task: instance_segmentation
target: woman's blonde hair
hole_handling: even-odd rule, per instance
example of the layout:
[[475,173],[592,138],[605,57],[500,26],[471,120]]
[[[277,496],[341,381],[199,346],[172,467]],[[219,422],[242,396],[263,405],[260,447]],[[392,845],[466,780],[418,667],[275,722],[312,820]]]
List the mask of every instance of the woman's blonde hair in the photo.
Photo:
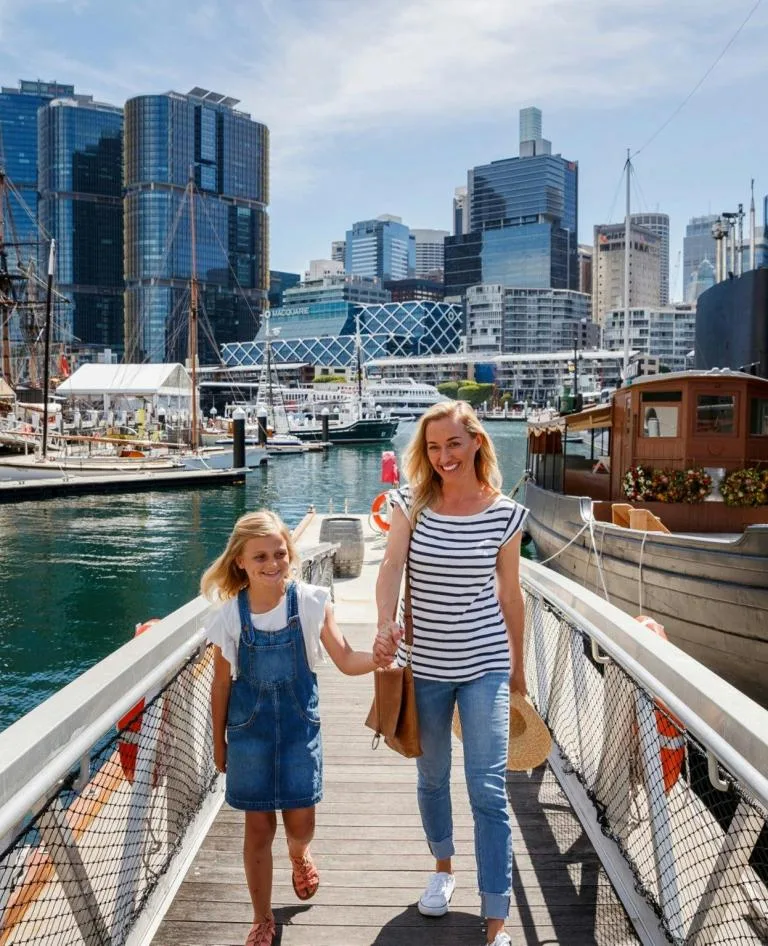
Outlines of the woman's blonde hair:
[[461,401],[436,403],[421,416],[404,456],[404,469],[411,491],[411,524],[415,525],[422,510],[439,498],[441,493],[441,478],[430,462],[427,449],[427,427],[432,422],[449,418],[461,422],[470,437],[480,437],[480,445],[474,457],[475,473],[480,483],[497,495],[500,491],[502,479],[494,446],[488,434],[467,402]]
[[228,599],[236,596],[240,590],[248,586],[248,579],[245,572],[237,563],[236,559],[242,555],[245,545],[250,539],[278,535],[285,541],[288,550],[289,562],[293,570],[299,572],[300,561],[296,547],[290,532],[279,516],[268,510],[260,510],[243,516],[236,522],[224,551],[209,567],[202,575],[200,585],[201,593],[211,600],[215,598]]

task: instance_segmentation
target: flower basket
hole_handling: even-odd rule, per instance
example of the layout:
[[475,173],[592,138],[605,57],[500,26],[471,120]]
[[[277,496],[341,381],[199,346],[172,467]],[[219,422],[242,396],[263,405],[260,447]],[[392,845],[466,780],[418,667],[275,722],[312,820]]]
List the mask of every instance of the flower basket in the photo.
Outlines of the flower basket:
[[678,502],[695,503],[703,502],[711,493],[713,485],[712,477],[701,468],[692,468],[687,470],[653,469],[649,467],[637,466],[629,469],[623,478],[622,485],[624,492],[628,499],[647,502],[680,503]]
[[755,468],[745,468],[728,473],[720,483],[719,488],[725,504],[729,506],[760,506],[768,504],[768,469],[761,471]]
[[622,481],[622,487],[628,499],[643,501],[650,499],[652,495],[652,490],[651,485],[653,472],[650,467],[637,466],[633,466],[625,474]]

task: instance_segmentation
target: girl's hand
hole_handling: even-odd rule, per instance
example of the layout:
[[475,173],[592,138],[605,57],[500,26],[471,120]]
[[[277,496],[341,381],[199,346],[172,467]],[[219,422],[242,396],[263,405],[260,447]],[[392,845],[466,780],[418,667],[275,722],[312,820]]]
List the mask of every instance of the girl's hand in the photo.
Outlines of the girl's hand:
[[227,747],[226,742],[214,741],[213,752],[214,764],[217,771],[223,774],[226,772]]
[[384,668],[389,667],[395,658],[398,644],[403,635],[403,630],[397,622],[390,620],[380,622],[373,647],[373,658],[378,668]]
[[517,668],[510,673],[509,684],[510,692],[518,692],[524,696],[527,696],[527,688],[524,669],[522,667],[518,670]]

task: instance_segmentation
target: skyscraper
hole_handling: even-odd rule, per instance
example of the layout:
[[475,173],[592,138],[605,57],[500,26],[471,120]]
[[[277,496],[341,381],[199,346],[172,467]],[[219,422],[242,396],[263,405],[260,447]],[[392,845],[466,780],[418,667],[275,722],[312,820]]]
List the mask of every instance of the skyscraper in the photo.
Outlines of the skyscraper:
[[[625,223],[595,225],[592,274],[592,319],[602,326],[606,312],[621,308],[624,301]],[[630,231],[631,250],[630,257],[629,304],[632,308],[657,308],[661,306],[660,253],[661,238],[650,231],[633,224]]]
[[[59,309],[58,322],[63,326],[62,339],[74,348],[108,348],[120,355],[123,351],[124,328],[123,313],[122,109],[93,101],[91,97],[79,96],[53,100],[38,111],[39,149],[39,216],[41,225],[57,242],[56,289],[69,300],[70,305]],[[47,246],[41,246],[38,269],[45,273]]]
[[670,226],[668,215],[659,213],[637,213],[631,215],[631,221],[633,225],[641,227],[655,234],[660,237],[659,250],[660,282],[660,303],[663,307],[669,303],[669,233]]
[[449,237],[445,242],[446,296],[462,294],[470,284],[485,283],[524,288],[557,288],[579,290],[579,274],[577,247],[578,206],[577,202],[578,164],[552,154],[550,144],[540,137],[540,117],[532,113],[521,117],[521,134],[539,134],[537,138],[520,140],[521,156],[496,161],[470,170],[468,176],[470,232]]
[[415,242],[408,227],[403,224],[400,217],[389,215],[382,215],[374,219],[356,222],[346,234],[345,259],[345,270],[349,274],[389,280],[404,279],[414,275],[415,267]]
[[716,254],[716,242],[712,232],[712,226],[718,219],[717,215],[710,214],[704,216],[692,217],[687,225],[683,242],[683,296],[685,301],[694,302],[703,289],[699,289],[697,285],[699,265],[705,260],[714,265]]
[[442,280],[444,269],[444,239],[450,235],[448,231],[429,229],[412,229],[411,233],[415,240],[415,276],[425,278],[437,278]]
[[466,186],[456,187],[453,202],[453,235],[455,236],[464,234],[469,232],[470,227],[469,216],[469,203],[468,190]]
[[[193,259],[191,233],[195,224],[196,273],[199,287],[200,360],[216,360],[215,348],[227,342],[251,340],[259,329],[260,315],[266,307],[269,286],[268,253],[268,128],[235,108],[239,101],[198,87],[185,95],[174,92],[132,98],[125,106],[125,267],[126,295],[125,318],[126,355],[129,360],[185,360],[188,345],[187,316]],[[195,182],[194,222],[186,190],[191,172]]]
[[7,228],[6,239],[21,245],[17,248],[22,261],[36,259],[38,251],[38,131],[37,114],[40,107],[60,96],[72,97],[75,93],[74,86],[50,82],[20,80],[18,89],[3,86],[0,90],[0,163],[20,198],[11,192],[9,201],[12,218],[13,234]]

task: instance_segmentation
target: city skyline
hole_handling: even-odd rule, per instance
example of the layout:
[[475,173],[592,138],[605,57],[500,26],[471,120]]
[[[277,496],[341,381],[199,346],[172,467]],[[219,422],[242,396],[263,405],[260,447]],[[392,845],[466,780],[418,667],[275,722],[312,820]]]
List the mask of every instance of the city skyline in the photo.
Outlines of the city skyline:
[[272,140],[271,269],[302,272],[309,259],[327,257],[328,245],[357,220],[395,213],[411,228],[452,229],[452,199],[470,167],[517,155],[518,109],[536,105],[546,114],[546,135],[564,156],[579,162],[579,240],[589,243],[593,224],[621,220],[625,201],[620,179],[627,147],[638,150],[632,212],[662,212],[670,215],[671,296],[682,297],[682,276],[675,266],[689,218],[748,205],[750,178],[755,177],[758,197],[768,192],[768,176],[760,165],[768,132],[758,120],[768,9],[760,6],[695,95],[649,145],[645,146],[713,64],[755,4],[739,2],[726,10],[717,4],[653,0],[640,10],[628,2],[549,0],[545,7],[480,0],[469,9],[455,0],[373,0],[364,7],[341,0],[263,0],[256,4],[207,2],[185,6],[171,0],[149,3],[140,0],[107,10],[90,0],[0,0],[0,37],[4,50],[2,84],[12,86],[21,78],[54,79],[88,89],[95,99],[121,106],[132,96],[203,86],[240,99],[242,109],[269,126]]

